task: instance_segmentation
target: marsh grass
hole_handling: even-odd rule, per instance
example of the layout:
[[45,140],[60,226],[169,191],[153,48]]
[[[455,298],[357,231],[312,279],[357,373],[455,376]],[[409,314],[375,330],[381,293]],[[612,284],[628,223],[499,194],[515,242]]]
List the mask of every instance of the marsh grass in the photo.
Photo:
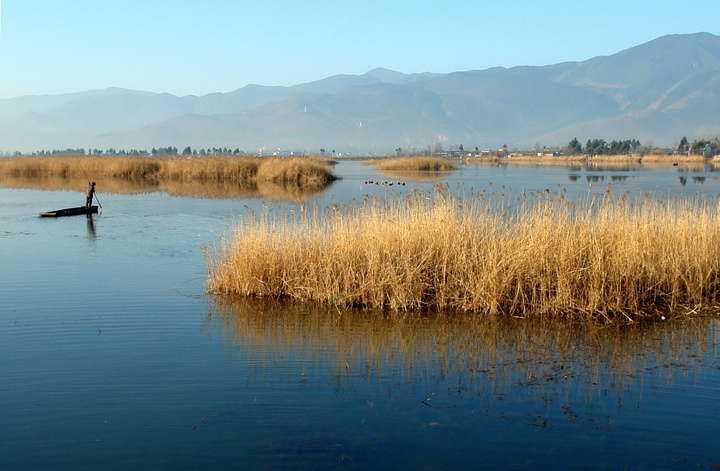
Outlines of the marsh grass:
[[201,194],[213,193],[213,186],[229,191],[245,193],[261,189],[270,194],[288,193],[293,194],[303,191],[315,192],[323,189],[336,178],[331,170],[332,161],[302,157],[288,158],[266,157],[237,157],[225,156],[194,158],[178,157],[153,158],[147,157],[64,156],[38,156],[0,159],[0,177],[11,184],[27,184],[32,181],[55,181],[55,185],[62,185],[58,180],[74,184],[90,179],[99,181],[104,180],[100,186],[102,192],[114,187],[128,188],[125,184],[114,185],[109,181],[129,182],[131,186],[159,189],[168,188],[187,188],[195,184],[203,187]]
[[462,196],[439,186],[434,194],[413,193],[390,200],[370,199],[350,207],[315,208],[299,218],[267,212],[241,220],[230,237],[213,251],[205,249],[209,270],[208,292],[232,295],[313,300],[332,304],[404,311],[454,311],[524,317],[577,315],[593,317],[632,319],[654,314],[696,310],[716,304],[720,277],[720,221],[717,205],[703,200],[674,199],[652,196],[637,200],[608,192],[573,201],[543,193],[534,196],[522,195],[512,205],[501,195],[478,193]]
[[444,159],[436,157],[399,157],[395,158],[369,161],[365,164],[375,166],[378,170],[391,171],[420,171],[439,172],[456,170],[459,168],[453,163]]
[[[102,193],[129,194],[139,194],[157,192],[163,192],[177,197],[212,198],[261,198],[269,201],[305,203],[324,189],[307,189],[291,185],[260,181],[256,183],[242,183],[227,181],[172,180],[159,182],[152,180],[130,180],[111,178],[100,178],[98,182],[98,187]],[[69,191],[82,192],[88,181],[83,178],[46,177],[36,178],[17,177],[5,175],[0,175],[0,186],[19,189],[31,189],[51,191]]]

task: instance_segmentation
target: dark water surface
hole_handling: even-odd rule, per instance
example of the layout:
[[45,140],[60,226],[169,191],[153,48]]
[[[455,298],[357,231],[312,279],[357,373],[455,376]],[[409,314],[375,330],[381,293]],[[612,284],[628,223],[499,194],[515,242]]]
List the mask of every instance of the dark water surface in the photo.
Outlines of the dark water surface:
[[[99,185],[103,213],[89,220],[83,216],[54,219],[37,218],[37,212],[83,204],[82,192],[0,189],[0,469],[563,469],[720,469],[720,323],[714,318],[698,318],[643,325],[607,327],[521,320],[497,321],[448,316],[397,315],[263,301],[233,301],[205,296],[206,263],[201,247],[217,243],[234,218],[265,204],[290,209],[295,205],[248,199],[213,199],[173,197],[160,193],[129,195],[106,194]],[[362,199],[364,194],[390,196],[416,188],[428,189],[435,182],[482,191],[560,191],[574,196],[611,186],[613,191],[679,193],[717,198],[720,186],[714,167],[504,167],[472,166],[428,180],[406,175],[383,175],[355,162],[341,162],[335,172],[344,178],[310,201],[321,205]],[[406,181],[406,187],[363,185],[367,179]]]

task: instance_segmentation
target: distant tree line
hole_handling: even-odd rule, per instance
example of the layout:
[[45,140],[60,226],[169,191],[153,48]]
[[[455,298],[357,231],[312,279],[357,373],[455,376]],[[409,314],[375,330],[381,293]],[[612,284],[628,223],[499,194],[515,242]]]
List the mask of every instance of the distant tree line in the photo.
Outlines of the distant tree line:
[[197,149],[193,149],[189,146],[187,146],[182,153],[183,156],[190,156],[227,155],[235,155],[237,156],[246,155],[246,153],[238,148],[234,150],[226,147],[220,148],[214,148],[216,147],[206,149],[202,148],[198,151]]
[[176,156],[181,155],[186,156],[238,155],[248,155],[237,147],[235,150],[227,147],[214,147],[206,149],[204,148],[198,150],[188,146],[179,154],[178,148],[174,146],[154,148],[150,151],[134,149],[128,150],[111,148],[104,150],[96,148],[89,149],[81,148],[75,148],[44,150],[36,151],[29,154],[18,152],[4,154],[17,157],[25,155],[36,156],[56,156],[89,155],[122,156]]
[[[588,139],[584,146],[577,138],[571,139],[565,147],[555,147],[551,149],[540,147],[538,142],[532,152],[546,153],[553,149],[553,153],[575,155],[618,155],[634,153],[644,154],[654,152],[658,153],[703,154],[709,157],[720,154],[720,136],[711,139],[696,139],[692,142],[688,141],[687,137],[683,136],[677,147],[656,148],[651,145],[642,147],[640,141],[636,139],[606,141],[602,139]],[[47,150],[40,150],[29,155],[35,156],[50,155],[54,156],[71,155],[141,156],[193,156],[198,157],[207,156],[228,155],[243,156],[248,154],[238,148],[233,149],[228,147],[213,147],[197,149],[187,145],[181,152],[174,146],[154,148],[150,151],[134,149],[127,150],[111,148],[104,150],[96,148],[89,149],[81,148],[74,148]],[[477,154],[491,154],[500,157],[508,156],[509,150],[507,144],[496,150],[481,150],[476,146],[473,151],[468,149],[462,144],[449,146],[447,150],[439,142],[434,145],[428,144],[423,148],[412,147],[408,149],[399,147],[394,150],[393,154],[450,156],[454,157],[459,156]],[[15,156],[28,155],[18,152],[3,154]],[[321,147],[320,154],[324,155],[327,151]],[[510,152],[525,152],[516,148]],[[336,151],[332,149],[332,154],[335,155]],[[276,155],[283,154],[279,151]]]
[[[60,150],[56,149],[52,150],[42,150],[34,152],[28,155],[35,156],[55,156],[78,155],[102,155],[125,156],[129,155],[132,156],[147,156],[148,152],[144,150],[130,149],[132,150],[115,150],[113,147],[104,151],[96,148],[86,150],[83,148],[68,148]],[[14,152],[12,156],[20,156],[25,155],[20,152]]]
[[[568,154],[575,155],[581,154],[596,155],[619,155],[633,153],[642,151],[640,141],[635,139],[618,141],[614,140],[609,143],[602,139],[588,139],[584,148],[577,138],[573,138],[567,145],[565,149]],[[663,149],[669,153],[676,152],[680,154],[704,154],[709,157],[720,153],[720,141],[717,137],[713,140],[703,139],[697,139],[690,143],[685,136],[683,136],[676,150],[671,148]]]
[[619,155],[632,153],[637,151],[641,145],[640,141],[636,139],[606,142],[604,139],[588,139],[584,149],[580,142],[577,138],[573,138],[568,144],[566,148],[567,152],[572,155],[586,154],[591,155]]

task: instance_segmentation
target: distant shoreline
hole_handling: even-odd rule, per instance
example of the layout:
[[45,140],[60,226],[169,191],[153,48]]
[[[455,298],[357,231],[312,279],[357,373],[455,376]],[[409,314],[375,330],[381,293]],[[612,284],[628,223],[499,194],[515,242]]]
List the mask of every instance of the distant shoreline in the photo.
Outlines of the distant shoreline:
[[579,155],[562,155],[558,156],[550,155],[535,156],[531,155],[512,155],[505,157],[490,156],[472,157],[466,157],[464,160],[468,163],[501,162],[523,164],[557,164],[580,163],[615,163],[638,164],[646,163],[667,164],[692,163],[713,163],[717,162],[716,158],[707,158],[702,155],[676,155],[654,154],[641,155],[633,154],[631,155],[599,155],[595,156]]

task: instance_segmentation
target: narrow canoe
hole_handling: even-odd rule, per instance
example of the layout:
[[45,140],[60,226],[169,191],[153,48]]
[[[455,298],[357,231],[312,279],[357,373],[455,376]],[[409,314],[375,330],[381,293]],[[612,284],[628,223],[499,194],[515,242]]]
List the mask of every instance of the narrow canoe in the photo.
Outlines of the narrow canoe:
[[44,212],[38,213],[42,217],[54,217],[71,216],[76,215],[98,213],[98,206],[92,206],[88,209],[83,206],[79,207],[62,209],[57,210],[48,212]]

